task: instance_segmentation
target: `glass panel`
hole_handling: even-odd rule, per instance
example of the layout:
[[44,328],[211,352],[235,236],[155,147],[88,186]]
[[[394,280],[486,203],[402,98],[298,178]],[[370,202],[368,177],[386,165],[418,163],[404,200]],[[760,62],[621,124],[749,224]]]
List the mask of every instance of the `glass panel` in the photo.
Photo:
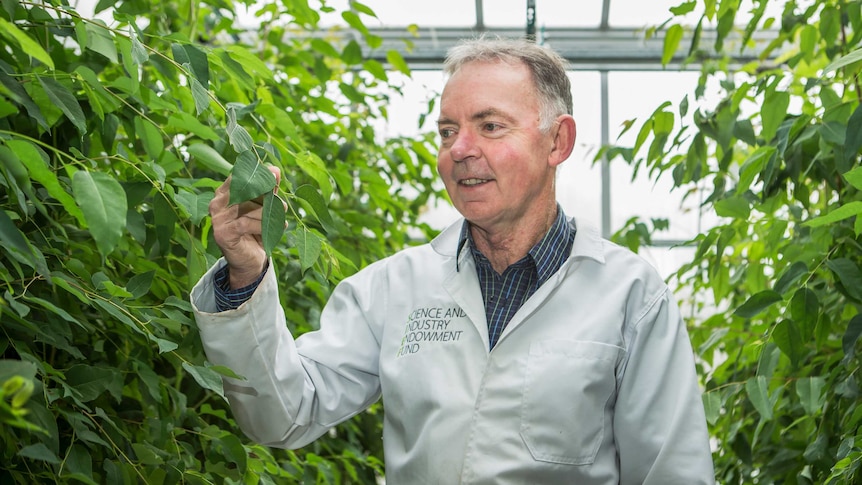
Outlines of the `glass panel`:
[[540,30],[542,26],[551,27],[598,27],[601,22],[602,6],[603,2],[599,0],[592,0],[585,2],[573,2],[569,0],[536,0],[536,9],[537,25]]
[[574,216],[582,223],[586,223],[600,230],[601,226],[601,165],[592,162],[601,144],[601,123],[600,78],[597,72],[570,72],[573,89],[574,116],[577,128],[577,136],[575,148],[569,159],[558,168],[557,181],[557,198],[567,215]]
[[[647,222],[652,218],[664,218],[670,220],[670,228],[655,235],[658,239],[689,239],[695,236],[700,230],[713,224],[715,220],[699,212],[700,194],[692,194],[684,201],[682,191],[671,192],[672,181],[669,175],[656,182],[649,179],[647,168],[641,167],[633,181],[633,169],[619,158],[611,163],[611,231],[619,230],[629,218],[636,216]],[[624,146],[632,146],[643,123],[662,102],[671,101],[674,107],[667,109],[675,111],[679,102],[688,91],[690,100],[695,99],[691,91],[696,86],[697,72],[610,72],[609,80],[610,139],[614,143],[624,121],[636,118],[634,126],[616,142]],[[645,155],[647,147],[641,150],[640,157]],[[693,105],[689,110],[689,119],[694,109]],[[678,118],[674,133],[679,127]]]
[[667,20],[671,17],[670,8],[680,4],[683,0],[650,0],[648,3],[641,0],[611,0],[610,4],[609,19],[609,25],[612,27],[644,27],[657,25]]
[[[476,22],[475,1],[459,0],[435,0],[431,2],[424,2],[412,1],[408,3],[401,0],[366,0],[361,2],[373,10],[377,16],[378,21],[363,15],[362,19],[368,27],[374,28],[381,27],[403,27],[414,23],[420,27],[440,27],[444,26],[461,27],[472,27]],[[340,14],[348,5],[348,0],[331,0],[326,2],[328,6],[336,8],[337,14],[324,14],[325,25],[345,24]]]
[[[483,12],[485,25],[490,28],[497,27],[522,27],[526,28],[527,21],[526,16],[526,10],[527,4],[526,0],[484,0]],[[541,17],[537,17],[537,26],[540,25],[538,21]],[[536,1],[541,4],[541,0]]]

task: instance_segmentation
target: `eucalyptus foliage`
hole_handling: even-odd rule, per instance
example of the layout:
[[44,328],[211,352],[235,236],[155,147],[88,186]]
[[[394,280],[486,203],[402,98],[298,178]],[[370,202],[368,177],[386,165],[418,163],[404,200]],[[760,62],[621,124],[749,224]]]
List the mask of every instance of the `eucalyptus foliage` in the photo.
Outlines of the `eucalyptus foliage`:
[[[298,0],[252,6],[252,2],[163,0],[100,1],[87,18],[63,0],[32,1],[3,0],[0,15],[0,326],[4,338],[0,342],[0,483],[372,483],[382,472],[380,407],[372,408],[300,452],[273,450],[248,442],[235,425],[222,394],[221,376],[234,373],[205,362],[187,298],[191,286],[218,257],[206,209],[215,188],[232,172],[235,202],[264,196],[266,249],[272,254],[295,333],[311,330],[333,284],[358,268],[431,233],[417,218],[424,206],[441,195],[434,183],[431,138],[381,140],[374,127],[387,117],[387,93],[400,86],[389,78],[393,72],[410,73],[398,52],[388,52],[389,66],[364,58],[359,42],[320,27],[321,13],[338,14],[376,50],[382,43],[363,26],[374,12],[356,1],[344,12]],[[237,11],[251,7],[260,26],[250,32],[236,27]],[[279,188],[265,164],[282,167],[283,178]]]
[[[608,148],[607,155],[620,157],[654,177],[671,177],[677,189],[692,195],[705,186],[708,195],[701,209],[718,215],[720,222],[688,241],[696,250],[693,259],[679,268],[672,279],[688,293],[699,297],[689,325],[705,388],[704,402],[714,442],[717,479],[725,484],[778,483],[859,483],[862,479],[862,451],[859,336],[862,331],[862,111],[862,3],[858,0],[785,1],[776,16],[767,12],[779,2],[728,0],[685,1],[671,10],[676,16],[665,24],[665,63],[680,51],[702,66],[695,99],[662,104],[640,127],[634,146]],[[750,45],[753,32],[766,30],[775,34],[758,61],[735,66],[730,57]],[[704,95],[708,85],[719,85],[719,102],[710,102]],[[706,28],[716,30],[715,43],[701,42]]]

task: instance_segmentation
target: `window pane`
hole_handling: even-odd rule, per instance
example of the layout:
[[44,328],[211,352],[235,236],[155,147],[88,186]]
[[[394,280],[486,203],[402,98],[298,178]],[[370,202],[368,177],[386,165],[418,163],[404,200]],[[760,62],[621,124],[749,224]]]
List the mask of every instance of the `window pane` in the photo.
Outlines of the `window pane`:
[[551,27],[598,27],[601,22],[602,6],[603,2],[599,0],[593,0],[585,2],[573,2],[569,0],[536,0],[536,9],[537,25],[540,30],[542,26]]
[[569,159],[559,167],[557,177],[557,198],[566,213],[600,230],[601,226],[601,166],[592,162],[601,144],[600,78],[598,72],[573,72],[569,75],[573,88],[574,116],[577,128],[577,136],[575,148]]
[[[432,2],[405,2],[401,0],[367,0],[360,2],[373,10],[377,16],[378,21],[362,15],[363,20],[368,27],[401,27],[413,24],[423,27],[439,27],[443,26],[462,27],[470,27],[475,25],[476,21],[475,3],[471,1],[459,0],[436,0]],[[347,8],[347,0],[328,1],[327,4],[337,9],[337,15],[330,15],[328,24],[345,24],[339,13]]]
[[[662,218],[670,220],[670,229],[653,236],[659,239],[688,239],[694,237],[702,227],[707,227],[711,222],[705,220],[705,215],[700,214],[699,206],[701,201],[698,193],[692,194],[684,200],[682,190],[671,192],[673,183],[668,173],[658,183],[650,179],[647,168],[641,167],[633,180],[633,169],[619,158],[611,163],[611,230],[615,231],[622,227],[629,218],[636,216],[647,222],[652,218]],[[662,102],[669,101],[673,104],[668,110],[675,112],[679,102],[687,92],[695,87],[698,73],[660,72],[610,72],[609,80],[610,139],[614,143],[624,121],[636,119],[632,128],[616,142],[624,146],[632,146],[643,123]],[[644,156],[648,147],[641,149],[640,156]],[[677,117],[674,135],[680,126]],[[693,99],[693,94],[689,93],[689,100]]]

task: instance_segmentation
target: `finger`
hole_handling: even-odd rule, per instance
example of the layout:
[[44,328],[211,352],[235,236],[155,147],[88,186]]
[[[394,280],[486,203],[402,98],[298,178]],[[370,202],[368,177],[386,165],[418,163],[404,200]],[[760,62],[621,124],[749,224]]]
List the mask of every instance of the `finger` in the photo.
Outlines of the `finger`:
[[281,173],[281,171],[279,167],[273,166],[271,165],[267,167],[272,173],[275,177],[276,181],[276,188],[280,185]]
[[213,198],[208,206],[210,215],[212,216],[221,211],[229,205],[230,185],[231,179],[230,175],[216,190]]
[[262,214],[263,208],[262,204],[255,201],[248,201],[236,205],[237,217],[249,216],[258,220],[262,219]]

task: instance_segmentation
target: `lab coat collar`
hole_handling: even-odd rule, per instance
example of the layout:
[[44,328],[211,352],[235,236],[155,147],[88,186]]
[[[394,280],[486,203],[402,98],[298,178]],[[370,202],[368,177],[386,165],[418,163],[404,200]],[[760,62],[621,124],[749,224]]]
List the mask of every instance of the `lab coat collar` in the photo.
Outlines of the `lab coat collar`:
[[[585,224],[577,224],[575,217],[569,217],[568,222],[576,232],[575,239],[569,261],[584,258],[592,259],[601,264],[605,264],[605,245],[609,243],[602,238],[595,227]],[[445,229],[431,241],[432,248],[442,256],[457,259],[456,264],[458,268],[463,267],[463,260],[470,257],[470,252],[459,246],[461,232],[464,222],[464,218],[459,218]]]

